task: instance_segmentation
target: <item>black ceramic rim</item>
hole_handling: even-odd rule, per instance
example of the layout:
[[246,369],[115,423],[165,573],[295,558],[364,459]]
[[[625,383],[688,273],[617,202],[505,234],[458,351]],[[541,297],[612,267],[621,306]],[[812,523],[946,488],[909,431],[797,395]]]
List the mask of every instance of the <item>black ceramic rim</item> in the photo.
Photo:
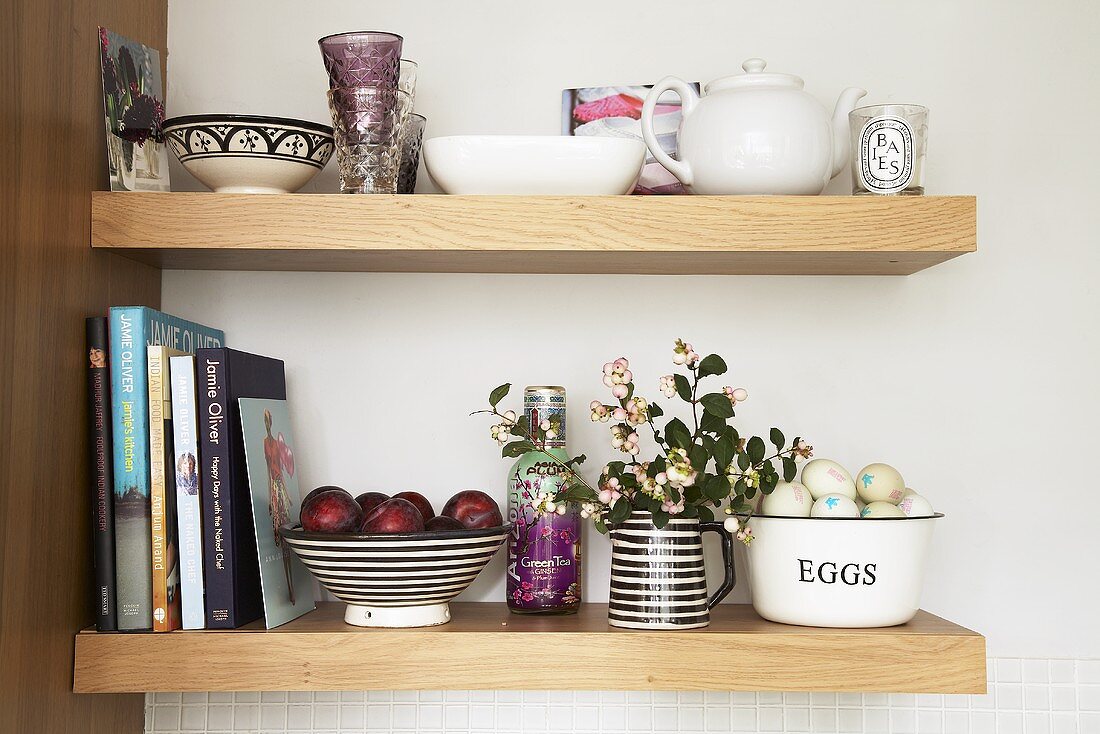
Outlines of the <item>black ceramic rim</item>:
[[318,39],[317,43],[320,44],[326,40],[346,35],[369,34],[384,35],[393,37],[403,41],[403,36],[389,31],[367,30],[358,30],[356,31],[346,31],[327,35]]
[[333,132],[332,127],[320,123],[292,118],[258,115],[220,114],[203,114],[199,115],[185,115],[166,119],[161,126],[166,130],[170,128],[196,124],[274,124],[301,128],[332,136]]
[[514,524],[509,523],[489,528],[403,533],[378,533],[372,534],[311,532],[302,530],[300,524],[284,525],[279,532],[284,536],[297,540],[350,540],[359,541],[400,540],[404,541],[417,540],[440,540],[478,538],[483,538],[510,532]]
[[914,517],[887,517],[875,518],[857,517],[853,518],[849,517],[807,517],[755,514],[751,516],[743,513],[736,513],[737,517],[751,520],[756,518],[781,520],[814,521],[860,521],[864,522],[869,521],[891,521],[924,520],[939,519],[945,517],[944,513],[937,512],[930,516]]

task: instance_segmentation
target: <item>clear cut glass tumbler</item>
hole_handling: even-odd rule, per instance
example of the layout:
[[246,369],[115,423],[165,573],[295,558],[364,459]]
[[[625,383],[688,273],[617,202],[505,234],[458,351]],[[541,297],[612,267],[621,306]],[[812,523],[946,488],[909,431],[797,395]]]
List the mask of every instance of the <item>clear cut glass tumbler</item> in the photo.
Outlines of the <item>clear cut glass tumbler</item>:
[[408,59],[401,59],[400,64],[399,79],[398,86],[399,90],[407,93],[415,105],[415,94],[418,72],[418,63]]
[[400,136],[400,161],[397,190],[397,194],[413,194],[415,188],[426,119],[423,115],[411,113],[406,120],[402,128]]
[[924,191],[923,171],[927,148],[928,126],[928,108],[913,104],[884,104],[860,107],[849,113],[852,144],[853,195],[922,195]]
[[400,158],[400,135],[403,121],[409,113],[410,104],[408,95],[395,89],[372,87],[336,88],[328,92],[329,109],[333,122],[335,149],[341,181],[341,190],[346,193],[396,193]]

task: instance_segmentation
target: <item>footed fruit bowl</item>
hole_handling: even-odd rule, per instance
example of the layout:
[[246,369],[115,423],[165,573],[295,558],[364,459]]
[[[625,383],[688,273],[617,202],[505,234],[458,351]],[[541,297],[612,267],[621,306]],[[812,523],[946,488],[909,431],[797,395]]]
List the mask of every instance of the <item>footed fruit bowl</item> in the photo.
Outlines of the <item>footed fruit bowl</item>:
[[327,590],[346,603],[345,623],[366,627],[414,627],[440,625],[451,621],[448,603],[470,585],[501,546],[511,531],[511,524],[488,528],[409,533],[369,534],[308,532],[296,524],[283,526],[281,535],[304,564]]
[[270,116],[217,114],[181,116],[164,120],[163,129],[170,148],[187,171],[202,183],[218,193],[292,193],[300,189],[324,168],[333,153],[333,132],[331,127],[308,121]]

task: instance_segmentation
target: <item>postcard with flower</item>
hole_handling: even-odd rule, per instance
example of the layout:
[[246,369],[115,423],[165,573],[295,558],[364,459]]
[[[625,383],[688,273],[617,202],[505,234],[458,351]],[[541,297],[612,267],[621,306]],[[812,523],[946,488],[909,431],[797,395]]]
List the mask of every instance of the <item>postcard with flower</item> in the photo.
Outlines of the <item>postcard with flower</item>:
[[99,27],[100,55],[110,185],[111,191],[170,191],[167,154],[162,127],[165,116],[163,88],[159,52],[101,27]]

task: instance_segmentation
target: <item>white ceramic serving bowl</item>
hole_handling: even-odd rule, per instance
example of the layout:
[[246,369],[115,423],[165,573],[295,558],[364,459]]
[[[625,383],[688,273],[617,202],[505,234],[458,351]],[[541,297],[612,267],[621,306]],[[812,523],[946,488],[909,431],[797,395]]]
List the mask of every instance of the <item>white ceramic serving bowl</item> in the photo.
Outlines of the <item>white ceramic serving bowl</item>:
[[345,623],[367,627],[414,627],[438,625],[450,621],[448,602],[467,588],[484,568],[509,535],[512,525],[507,525],[487,529],[382,534],[325,533],[303,531],[300,525],[284,526],[280,533],[301,561],[327,590],[346,603]]
[[323,169],[334,151],[332,127],[307,121],[268,116],[211,114],[176,117],[165,121],[164,132],[169,146],[186,170],[202,183],[218,193],[291,193],[300,189]]
[[851,628],[895,626],[909,621],[917,612],[935,522],[944,515],[923,518],[845,519],[821,518],[753,517],[750,522],[755,538],[748,548],[749,576],[753,607],[764,619],[794,625]]
[[553,136],[482,136],[438,136],[425,141],[422,152],[429,175],[446,194],[469,195],[627,195],[633,190],[645,159],[646,147],[642,141],[620,138]]

